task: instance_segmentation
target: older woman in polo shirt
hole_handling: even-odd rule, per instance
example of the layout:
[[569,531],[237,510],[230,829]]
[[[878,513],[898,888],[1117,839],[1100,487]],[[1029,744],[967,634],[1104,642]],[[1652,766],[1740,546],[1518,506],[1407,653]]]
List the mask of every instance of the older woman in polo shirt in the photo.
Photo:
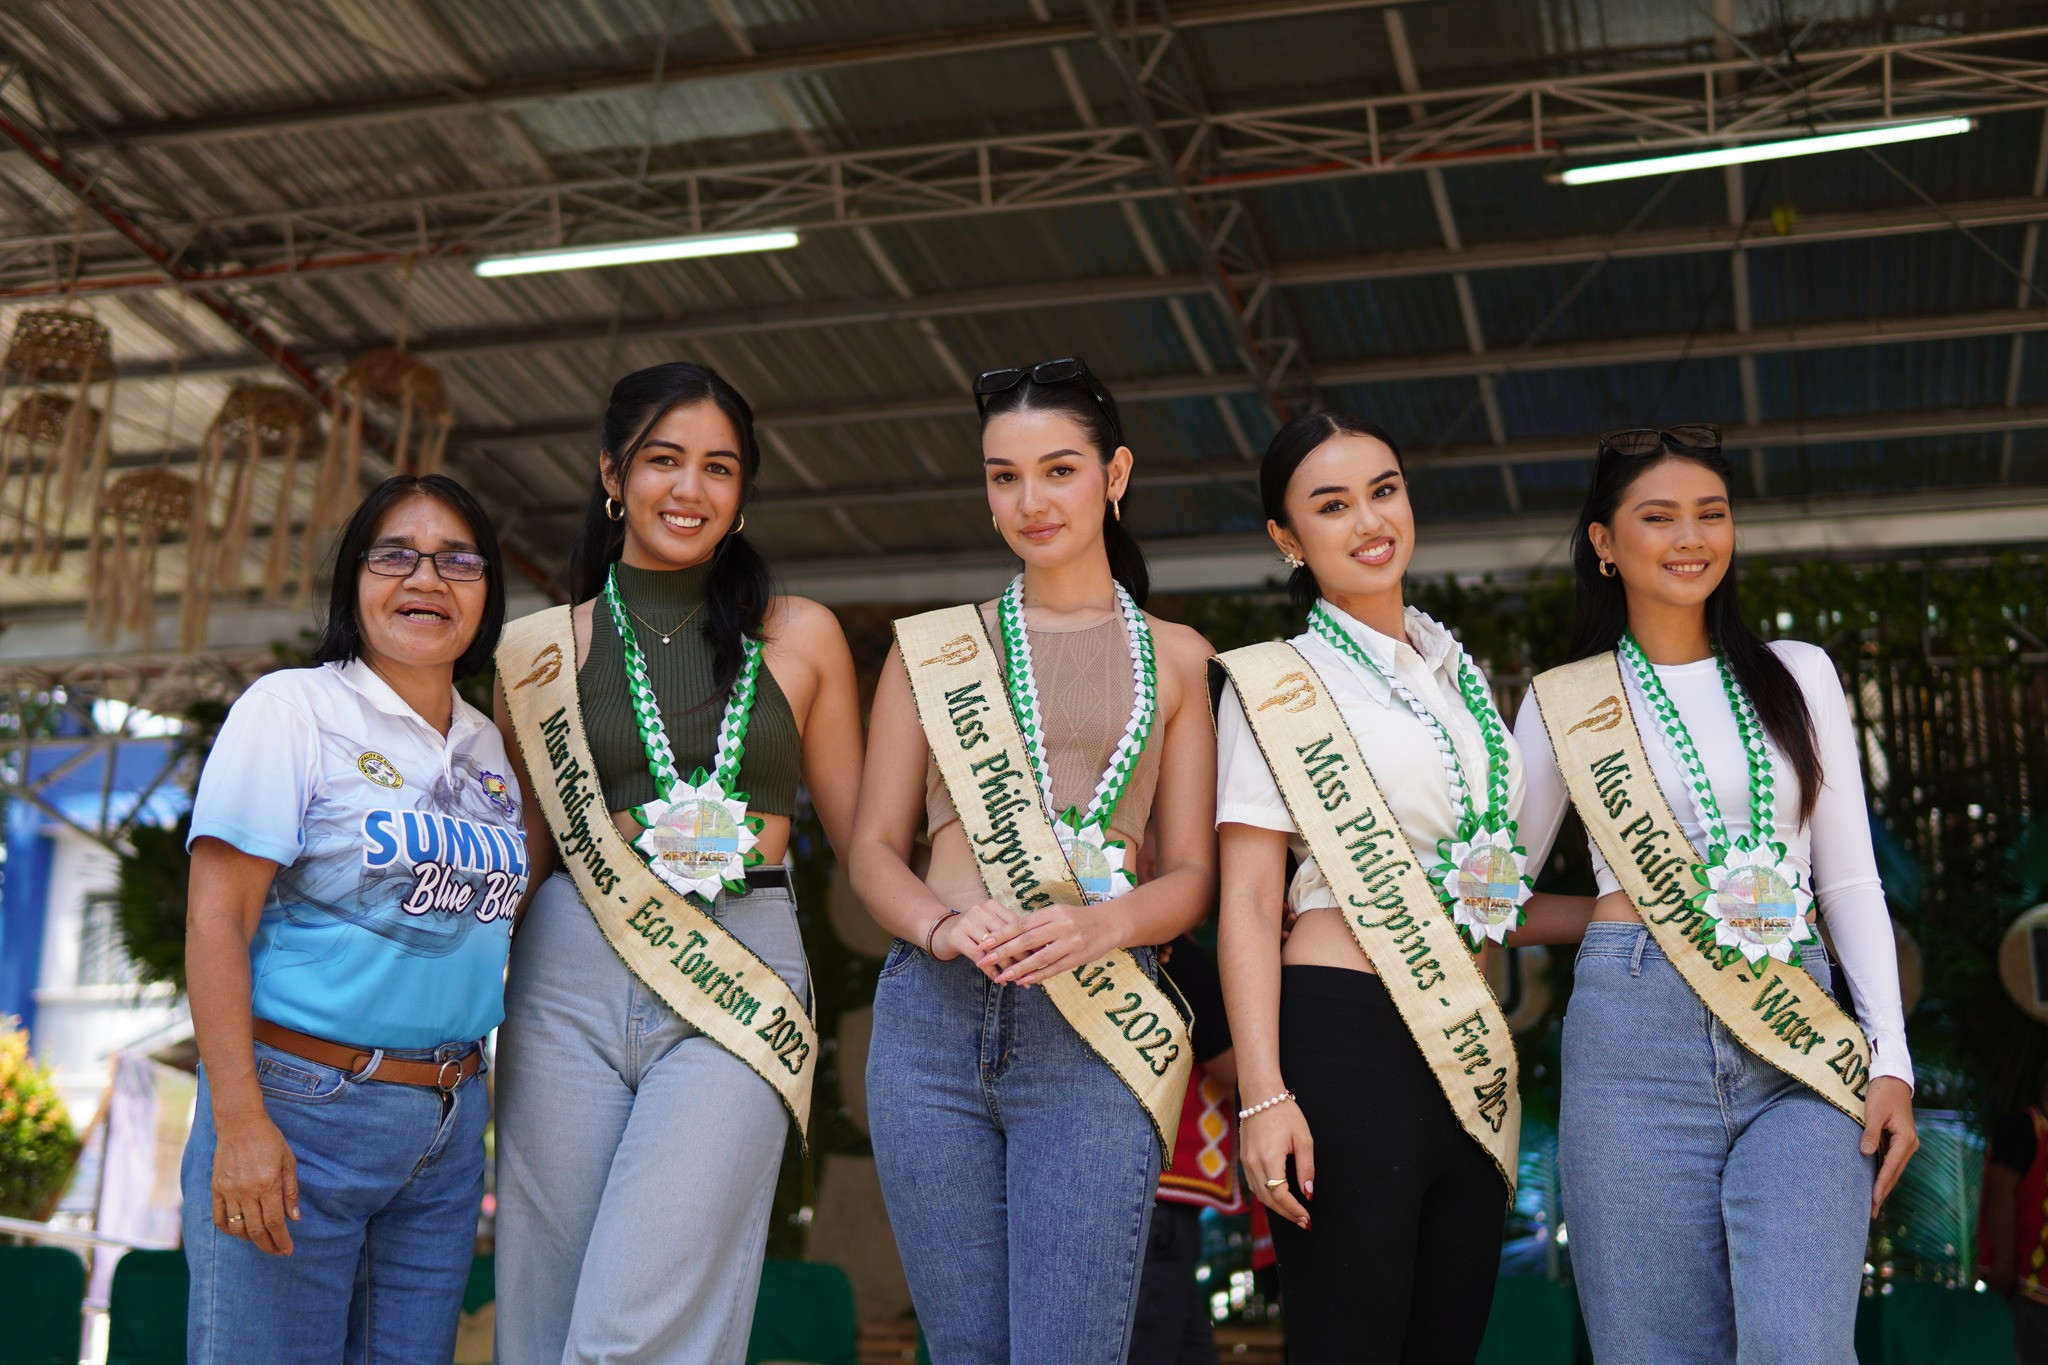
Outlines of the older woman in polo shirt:
[[444,1362],[451,1357],[482,1191],[486,1097],[481,1040],[502,1018],[502,974],[527,868],[518,785],[495,726],[454,692],[454,681],[490,660],[504,615],[504,591],[495,538],[483,511],[461,485],[443,476],[396,476],[377,487],[340,536],[329,612],[315,667],[277,671],[255,682],[232,708],[202,775],[192,820],[187,962],[191,1010],[203,1063],[195,1126],[183,1161],[184,1239],[192,1274],[188,1343],[191,1362]]

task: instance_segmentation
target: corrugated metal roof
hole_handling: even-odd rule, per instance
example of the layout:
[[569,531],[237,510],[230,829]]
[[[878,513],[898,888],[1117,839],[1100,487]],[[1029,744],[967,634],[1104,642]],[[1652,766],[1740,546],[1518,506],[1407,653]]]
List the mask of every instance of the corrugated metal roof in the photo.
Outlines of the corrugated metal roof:
[[[794,252],[484,281],[459,260],[399,260],[225,291],[333,375],[352,353],[389,342],[403,318],[415,346],[519,336],[521,346],[438,355],[467,445],[454,462],[513,522],[513,537],[538,561],[558,561],[588,488],[594,439],[553,434],[594,420],[618,374],[675,357],[716,364],[766,417],[830,408],[846,419],[778,428],[764,463],[764,492],[973,478],[977,429],[962,379],[977,369],[1078,353],[1112,386],[1168,380],[1177,396],[1125,403],[1126,432],[1141,461],[1134,524],[1155,537],[1256,530],[1263,521],[1249,480],[1143,487],[1145,463],[1237,462],[1271,436],[1273,417],[1246,377],[1229,317],[1210,290],[1124,300],[1087,298],[1092,282],[1197,277],[1204,251],[1167,198],[1038,209],[809,230]],[[101,182],[153,233],[213,224],[184,247],[190,264],[231,267],[275,228],[219,224],[232,215],[384,202],[386,219],[300,243],[305,251],[387,250],[348,234],[371,227],[432,249],[444,228],[432,196],[587,178],[601,187],[522,221],[531,242],[640,236],[687,204],[687,188],[637,176],[1084,126],[1051,47],[1020,41],[988,51],[697,79],[698,69],[744,55],[709,6],[650,0],[339,0],[284,6],[253,0],[92,0],[0,10],[0,41],[28,53],[77,117],[117,129],[299,109],[273,125],[127,146]],[[1558,460],[1496,468],[1431,466],[1431,449],[1570,438],[1642,420],[1745,420],[1741,365],[1707,357],[1515,371],[1515,355],[1586,268],[1570,264],[1469,270],[1465,284],[1488,356],[1505,362],[1492,432],[1473,377],[1325,387],[1320,397],[1387,424],[1416,458],[1416,494],[1426,516],[1479,518],[1573,507],[1583,467]],[[1748,254],[1749,324],[1761,339],[1786,327],[2013,310],[2020,262],[2030,230],[2011,225],[1841,242],[1773,244]],[[1715,49],[1711,10],[1682,0],[1473,0],[1403,5],[1402,21],[1424,88],[1705,60]],[[1965,337],[1756,355],[1752,366],[1761,422],[2048,405],[2047,341]],[[1386,14],[1363,7],[1213,26],[1190,4],[1160,67],[1219,111],[1401,91]],[[1729,191],[1719,173],[1576,188],[1546,183],[1541,161],[1472,165],[1439,164],[1450,222],[1465,247],[1725,226]],[[237,355],[238,335],[203,306],[168,292],[94,300],[131,375],[121,383],[113,439],[126,459],[184,458],[239,374],[169,374],[172,363]],[[1412,172],[1281,184],[1232,182],[1268,254],[1279,267],[1445,247],[1429,178]],[[1469,349],[1450,258],[1433,274],[1282,289],[1310,370]],[[1770,496],[2048,480],[2048,444],[2039,432],[1768,449],[1762,457]],[[1532,344],[1731,332],[1739,325],[1728,252],[1611,260]],[[1040,23],[1033,0],[731,0],[747,48],[771,56]],[[955,497],[896,507],[763,511],[760,536],[780,558],[989,548],[979,502]],[[33,261],[61,282],[77,249],[86,276],[143,268],[136,253],[21,155],[0,156],[0,265]],[[2027,113],[1990,116],[1966,142],[1900,146],[1882,154],[1914,187],[1945,203],[2033,194],[2044,124]],[[1739,209],[1761,222],[1917,208],[1921,195],[1868,156],[1841,155],[1746,170]],[[1753,36],[1818,18],[1813,41],[1835,45],[2032,22],[2027,5],[1987,0],[1900,16],[1879,3],[1737,3],[1737,26]],[[914,312],[929,297],[1036,290],[1067,302],[789,327],[789,315],[857,300]],[[1090,35],[1061,47],[1089,119],[1112,127],[1130,118],[1123,83]],[[322,124],[317,111],[389,99],[441,100],[440,110]],[[588,87],[484,107],[463,93],[579,79]],[[955,411],[876,420],[858,410],[949,394]],[[689,338],[648,334],[747,314],[763,326]],[[12,118],[41,118],[18,83],[0,96]],[[663,89],[619,84],[660,54]],[[5,601],[48,596],[46,583],[0,587]],[[94,167],[91,133],[72,128],[73,152]],[[1074,0],[1044,9],[1061,24],[1084,18]],[[1227,202],[1205,194],[1201,210],[1213,230]],[[0,306],[3,333],[24,305]]]

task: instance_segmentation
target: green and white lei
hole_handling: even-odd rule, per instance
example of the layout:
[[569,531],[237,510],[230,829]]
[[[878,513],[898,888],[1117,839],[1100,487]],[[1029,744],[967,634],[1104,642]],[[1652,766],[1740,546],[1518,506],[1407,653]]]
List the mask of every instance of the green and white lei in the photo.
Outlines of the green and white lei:
[[1704,765],[1674,702],[1632,633],[1625,633],[1617,650],[1655,714],[1669,749],[1683,769],[1708,847],[1692,872],[1702,888],[1689,902],[1712,922],[1716,945],[1737,950],[1753,965],[1769,956],[1796,966],[1800,961],[1799,943],[1810,941],[1813,931],[1806,917],[1814,899],[1791,865],[1785,846],[1776,840],[1772,766],[1764,727],[1725,659],[1717,652],[1714,658],[1744,746],[1750,798],[1750,833],[1732,840]]
[[1006,685],[1046,809],[1076,877],[1091,903],[1122,895],[1136,884],[1124,861],[1126,845],[1107,839],[1111,819],[1142,755],[1157,718],[1157,677],[1152,637],[1142,612],[1120,583],[1115,587],[1130,646],[1134,693],[1131,713],[1086,811],[1054,811],[1040,702],[1032,666],[1031,646],[1023,612],[1023,576],[1015,577],[998,602],[998,624],[1006,659]]
[[604,596],[621,640],[629,694],[658,797],[633,811],[643,830],[634,843],[658,878],[677,891],[710,902],[722,890],[744,895],[746,869],[765,860],[756,847],[763,822],[749,815],[746,795],[735,789],[764,650],[759,640],[745,639],[743,660],[719,725],[712,772],[697,768],[686,781],[680,777],[648,673],[646,659],[621,598],[615,565],[605,582]]
[[1519,845],[1517,823],[1509,817],[1510,763],[1506,729],[1484,681],[1456,639],[1455,679],[1462,699],[1477,725],[1487,754],[1486,808],[1479,810],[1446,726],[1393,672],[1383,668],[1320,602],[1308,617],[1312,632],[1343,656],[1385,683],[1434,737],[1459,824],[1455,838],[1438,841],[1438,861],[1428,869],[1444,904],[1475,950],[1489,939],[1499,943],[1527,918],[1523,908],[1531,892],[1526,851]]

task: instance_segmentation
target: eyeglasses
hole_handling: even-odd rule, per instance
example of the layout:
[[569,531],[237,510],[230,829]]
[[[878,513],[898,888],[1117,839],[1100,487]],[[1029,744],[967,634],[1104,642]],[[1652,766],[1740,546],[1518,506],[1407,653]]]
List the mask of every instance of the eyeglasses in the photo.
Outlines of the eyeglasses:
[[397,546],[380,546],[363,551],[359,557],[369,572],[382,576],[403,578],[411,576],[423,558],[433,561],[438,576],[447,582],[471,582],[483,578],[489,563],[488,557],[473,552],[446,550],[428,555],[414,548]]
[[1719,453],[1722,447],[1722,430],[1714,424],[1698,423],[1677,425],[1671,428],[1630,428],[1603,433],[1598,439],[1601,450],[1628,457],[1645,456],[1660,453],[1668,447],[1690,453]]
[[1097,406],[1120,439],[1121,427],[1106,391],[1081,358],[1068,357],[1043,361],[1028,368],[1009,367],[985,371],[976,377],[973,387],[978,412],[985,413],[989,398],[1012,389],[1027,380],[1042,386],[1078,381],[1084,385]]

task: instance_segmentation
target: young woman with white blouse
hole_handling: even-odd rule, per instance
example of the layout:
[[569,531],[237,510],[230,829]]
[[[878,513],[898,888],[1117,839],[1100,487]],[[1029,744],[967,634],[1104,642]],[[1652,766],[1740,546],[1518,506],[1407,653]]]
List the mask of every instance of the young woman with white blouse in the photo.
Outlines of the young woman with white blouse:
[[[1218,708],[1219,958],[1245,1108],[1239,1146],[1250,1190],[1280,1216],[1272,1221],[1291,1361],[1472,1361],[1487,1327],[1509,1190],[1493,1157],[1464,1127],[1382,978],[1349,929],[1337,896],[1301,834],[1234,689],[1225,683]],[[1469,797],[1511,838],[1523,797],[1524,765],[1478,671],[1449,628],[1404,602],[1402,584],[1418,535],[1404,467],[1393,438],[1378,426],[1341,413],[1311,413],[1282,428],[1265,454],[1259,481],[1270,535],[1294,569],[1289,591],[1311,628],[1288,642],[1328,692],[1410,847],[1423,856],[1466,837],[1476,824]],[[1543,896],[1523,901],[1524,924],[1499,926],[1523,943],[1574,939],[1590,906],[1582,899]],[[1451,914],[1433,902],[1403,907],[1410,916]]]
[[[1599,898],[1581,947],[1563,1039],[1560,1162],[1573,1268],[1594,1351],[1602,1362],[1850,1363],[1868,1223],[1917,1146],[1893,936],[1872,850],[1853,725],[1830,658],[1812,644],[1759,641],[1737,603],[1732,473],[1711,425],[1608,434],[1572,542],[1578,597],[1573,659],[1615,655],[1633,716],[1653,774],[1686,838],[1709,871],[1764,849],[1800,910],[1816,897],[1871,1045],[1864,1128],[1818,1092],[1744,1047],[1669,960],[1596,845]],[[1523,829],[1533,859],[1547,855],[1569,799],[1534,691],[1519,712],[1515,733],[1527,758]],[[1798,948],[1777,947],[1785,971],[1794,955],[1823,989],[1833,978],[1829,947],[1788,907],[1784,920]]]

